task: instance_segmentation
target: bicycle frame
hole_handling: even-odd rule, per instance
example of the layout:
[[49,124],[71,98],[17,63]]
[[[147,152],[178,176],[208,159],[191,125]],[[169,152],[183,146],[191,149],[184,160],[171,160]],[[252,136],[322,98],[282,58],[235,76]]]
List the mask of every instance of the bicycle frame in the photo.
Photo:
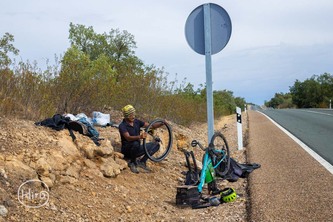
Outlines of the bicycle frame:
[[211,158],[209,158],[209,155],[207,151],[206,151],[204,155],[203,162],[203,164],[200,176],[200,183],[198,185],[198,189],[199,193],[201,193],[204,185],[205,184],[206,174],[206,170],[207,170],[209,165],[212,161],[211,162]]
[[[200,176],[200,181],[198,185],[198,190],[201,194],[204,185],[205,183],[206,176],[206,172],[208,168],[208,167],[212,162],[213,166],[214,172],[215,175],[215,168],[217,168],[226,157],[226,156],[223,150],[213,150],[215,149],[211,147],[207,147],[203,159],[202,168]],[[213,163],[214,163],[211,158],[212,158],[209,153],[210,151],[215,152],[217,152],[222,153],[223,157],[219,161],[218,163],[214,165]],[[213,176],[215,176],[214,174]]]
[[[198,186],[198,191],[201,193],[206,182],[206,173],[211,164],[213,169],[212,176],[213,182],[215,178],[215,174],[217,176],[223,177],[228,172],[230,164],[230,159],[228,143],[222,133],[218,132],[215,132],[208,146],[209,147],[204,148],[196,139],[191,142],[191,146],[194,147],[198,145],[205,152],[203,157],[202,168],[200,175],[200,180]],[[221,170],[222,169],[216,168],[223,162],[225,163],[224,168],[221,172]],[[216,144],[216,138],[220,138],[222,143],[223,144]]]

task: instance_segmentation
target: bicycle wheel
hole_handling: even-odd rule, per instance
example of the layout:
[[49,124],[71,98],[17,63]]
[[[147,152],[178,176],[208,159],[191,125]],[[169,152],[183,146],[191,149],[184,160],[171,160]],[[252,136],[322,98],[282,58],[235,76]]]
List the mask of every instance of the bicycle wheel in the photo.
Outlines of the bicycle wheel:
[[[166,158],[166,157],[169,153],[172,147],[172,130],[170,125],[164,122],[164,120],[160,119],[154,119],[148,126],[145,130],[147,134],[147,138],[143,140],[143,146],[145,150],[145,152],[149,158],[151,160],[155,162],[159,162]],[[158,143],[160,147],[158,151],[154,153],[149,153],[148,145],[149,143],[153,143],[154,145],[158,145]],[[163,123],[161,126],[162,127],[154,128],[153,129],[153,125],[157,123]]]
[[228,172],[230,167],[230,158],[229,147],[227,141],[222,133],[218,132],[215,132],[211,140],[211,142],[210,146],[213,146],[215,151],[214,153],[216,154],[216,158],[212,160],[215,170],[216,174],[220,176],[221,177],[225,176]]

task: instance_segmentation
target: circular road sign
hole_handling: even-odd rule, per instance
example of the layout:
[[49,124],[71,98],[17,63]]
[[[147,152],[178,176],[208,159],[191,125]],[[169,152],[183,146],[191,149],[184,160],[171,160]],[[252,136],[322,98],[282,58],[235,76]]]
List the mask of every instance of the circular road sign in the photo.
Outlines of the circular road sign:
[[[230,39],[232,27],[230,18],[227,12],[220,6],[216,4],[212,3],[208,3],[210,7],[211,33],[211,54],[215,54],[221,51],[226,45]],[[204,21],[204,4],[194,9],[188,17],[186,22],[185,29],[185,33],[186,39],[191,48],[196,52],[200,54],[205,55],[205,44]]]

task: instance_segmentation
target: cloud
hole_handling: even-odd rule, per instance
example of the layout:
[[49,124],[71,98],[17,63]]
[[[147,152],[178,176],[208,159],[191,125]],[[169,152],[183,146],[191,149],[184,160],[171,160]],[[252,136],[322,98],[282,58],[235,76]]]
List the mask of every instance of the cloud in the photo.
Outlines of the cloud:
[[[317,44],[309,46],[302,46],[287,44],[280,44],[275,46],[254,48],[245,50],[236,51],[227,55],[221,56],[215,60],[215,88],[225,88],[234,91],[236,95],[243,95],[249,101],[259,103],[264,100],[269,100],[273,97],[275,93],[282,92],[284,93],[289,92],[289,87],[293,85],[296,79],[303,81],[313,75],[319,75],[327,72],[333,74],[333,68],[331,64],[333,56],[331,49],[333,45]],[[253,96],[253,92],[261,92],[261,97],[256,94]],[[220,60],[221,65],[218,64]]]
[[[274,96],[274,92],[287,92],[296,79],[303,80],[314,74],[320,75],[325,72],[333,73],[331,63],[333,56],[331,51],[333,44],[333,31],[331,23],[333,19],[333,0],[292,0],[288,1],[260,0],[234,0],[232,1],[211,1],[221,6],[228,12],[232,23],[232,32],[230,40],[225,48],[219,53],[212,56],[214,90],[227,89],[233,91],[236,96],[244,97],[248,100],[260,104]],[[184,31],[186,19],[196,7],[207,2],[202,0],[184,1],[158,1],[154,0],[126,1],[104,0],[91,1],[81,0],[59,0],[47,4],[42,0],[33,0],[25,1],[13,0],[0,2],[1,36],[6,32],[13,34],[15,38],[14,44],[20,51],[20,55],[23,60],[36,60],[40,63],[44,63],[47,58],[52,61],[54,56],[64,53],[69,46],[68,35],[70,22],[87,26],[93,26],[94,30],[99,33],[108,32],[112,29],[126,30],[134,36],[138,47],[136,51],[139,58],[149,65],[153,64],[158,67],[164,67],[171,81],[177,76],[180,82],[185,78],[196,86],[206,82],[205,63],[205,57],[194,52],[187,44]]]

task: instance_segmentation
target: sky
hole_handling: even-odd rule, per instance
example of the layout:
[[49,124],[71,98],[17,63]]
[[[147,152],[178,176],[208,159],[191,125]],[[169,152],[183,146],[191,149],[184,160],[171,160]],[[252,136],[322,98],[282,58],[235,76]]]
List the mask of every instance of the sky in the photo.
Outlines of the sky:
[[190,47],[185,38],[185,28],[186,20],[194,9],[205,3],[213,3],[222,7],[229,15],[232,26],[231,36],[226,46],[219,52],[211,56],[212,60],[212,90],[231,90],[234,96],[244,98],[246,102],[260,105],[274,97],[275,93],[287,93],[296,80],[303,81],[315,75],[326,73],[333,74],[333,0],[290,0],[286,1],[272,0],[222,0],[218,1],[178,0],[159,1],[155,0],[65,0],[50,1],[46,0],[0,0],[0,38],[7,32],[14,35],[14,46],[20,50],[19,57],[15,60],[37,62],[39,67],[45,67],[47,59],[51,65],[55,61],[55,57],[61,57],[69,46],[69,23],[92,26],[96,33],[107,33],[113,29],[125,30],[134,36],[136,44],[135,54],[147,65],[153,65],[158,68],[163,68],[168,75],[168,81],[188,82],[194,85],[195,90],[206,83],[206,64],[205,56],[197,53]]

